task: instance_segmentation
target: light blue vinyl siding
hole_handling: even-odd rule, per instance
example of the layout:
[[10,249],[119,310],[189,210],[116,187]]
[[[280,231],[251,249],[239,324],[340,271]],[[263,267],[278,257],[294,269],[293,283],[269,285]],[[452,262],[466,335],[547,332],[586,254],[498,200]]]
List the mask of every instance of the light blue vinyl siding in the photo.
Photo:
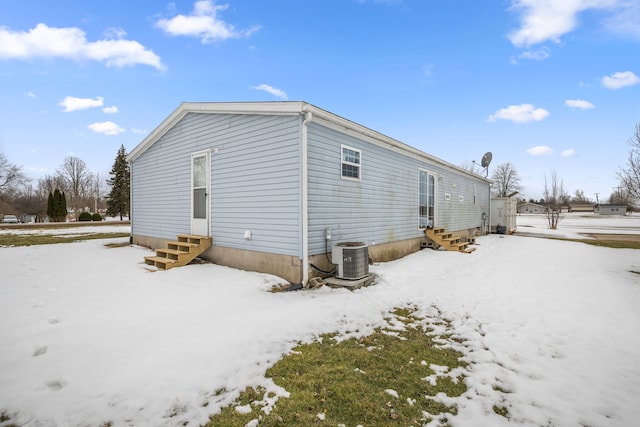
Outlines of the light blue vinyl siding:
[[[436,174],[436,225],[454,231],[481,226],[481,214],[488,211],[488,184],[483,180],[450,168],[386,148],[311,122],[309,129],[309,225],[310,255],[325,252],[325,228],[333,230],[331,244],[347,241],[362,241],[372,245],[425,236],[419,226],[419,176],[422,169]],[[361,181],[341,179],[341,145],[361,150]],[[451,193],[452,202],[444,202],[444,192]],[[475,205],[473,200],[474,190],[477,194]],[[459,202],[459,195],[463,195],[463,202]]]
[[[172,239],[179,233],[189,233],[191,220],[191,154],[209,149],[211,156],[211,232],[216,246],[302,257],[302,148],[301,146],[303,115],[202,113],[190,111],[132,161],[132,231],[135,235]],[[436,175],[436,225],[454,231],[480,227],[482,212],[489,212],[489,186],[485,180],[437,161],[382,142],[374,143],[355,132],[336,130],[313,121],[308,126],[308,192],[309,254],[325,253],[325,228],[332,229],[332,243],[348,241],[362,241],[371,244],[381,244],[425,236],[419,225],[419,171],[424,170]],[[341,178],[342,146],[360,151],[359,180]],[[251,239],[244,239],[245,231],[251,231]],[[443,199],[449,193],[450,200]]]
[[[483,181],[477,181],[467,175],[447,173],[443,175],[443,179],[439,182],[438,195],[438,214],[439,216],[438,225],[449,230],[459,230],[482,226],[482,213],[489,215],[490,191],[489,184]],[[445,200],[444,193],[451,195],[449,200]],[[476,197],[474,204],[474,193]],[[460,196],[464,198],[460,201]]]
[[[166,239],[190,230],[190,155],[194,152],[211,149],[211,232],[216,246],[267,252],[288,255],[297,255],[301,252],[300,227],[300,116],[236,115],[189,113],[132,163],[133,233]],[[252,238],[248,240],[243,237],[246,230],[251,231]]]

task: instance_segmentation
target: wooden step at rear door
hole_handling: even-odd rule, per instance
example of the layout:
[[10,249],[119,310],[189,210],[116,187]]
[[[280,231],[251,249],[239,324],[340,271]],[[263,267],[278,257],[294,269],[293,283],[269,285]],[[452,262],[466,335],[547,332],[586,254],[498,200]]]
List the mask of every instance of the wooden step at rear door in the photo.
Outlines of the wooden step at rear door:
[[166,241],[166,248],[156,250],[156,256],[145,257],[145,264],[154,266],[161,270],[167,270],[171,268],[186,265],[205,251],[212,245],[212,237],[185,234],[179,234],[176,241]]
[[[469,242],[461,242],[459,237],[453,236],[453,233],[447,231],[443,228],[433,228],[431,229],[425,229],[425,233],[426,237],[437,245],[443,247],[447,250],[465,253],[472,253],[476,248],[468,248]],[[423,245],[426,247],[429,245]]]

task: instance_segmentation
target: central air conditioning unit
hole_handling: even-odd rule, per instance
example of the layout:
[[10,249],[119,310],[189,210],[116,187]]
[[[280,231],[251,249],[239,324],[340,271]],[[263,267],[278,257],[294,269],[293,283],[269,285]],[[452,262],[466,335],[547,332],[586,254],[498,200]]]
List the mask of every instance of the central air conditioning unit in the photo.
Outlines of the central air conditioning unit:
[[365,243],[359,242],[345,242],[337,244],[332,247],[332,259],[334,264],[337,264],[337,269],[336,278],[350,280],[356,280],[365,277],[369,274],[368,247]]

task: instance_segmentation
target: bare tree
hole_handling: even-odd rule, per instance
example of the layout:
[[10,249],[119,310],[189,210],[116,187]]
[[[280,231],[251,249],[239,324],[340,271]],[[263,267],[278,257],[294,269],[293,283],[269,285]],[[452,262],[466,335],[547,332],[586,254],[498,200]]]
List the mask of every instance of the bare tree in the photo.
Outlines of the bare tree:
[[22,168],[12,164],[8,161],[3,153],[0,153],[0,196],[13,193],[21,186],[27,183],[28,179],[22,172]]
[[497,165],[491,177],[493,181],[493,194],[498,197],[507,197],[516,194],[521,190],[520,181],[520,177],[514,165],[510,162],[508,162]]
[[47,197],[44,195],[30,184],[29,184],[24,187],[22,192],[16,197],[14,203],[21,213],[35,217],[35,222],[41,222],[46,215],[47,205]]
[[38,184],[37,189],[39,197],[47,198],[49,194],[53,194],[56,189],[63,190],[65,187],[64,180],[59,176],[46,175],[38,180]]
[[625,206],[632,207],[633,201],[631,195],[626,186],[620,186],[611,193],[608,200],[610,204],[627,205]]
[[583,190],[579,189],[577,189],[571,201],[575,203],[587,203],[591,202],[591,200],[585,196]]
[[543,194],[547,208],[548,227],[551,229],[557,229],[558,223],[563,219],[562,210],[563,205],[568,204],[569,196],[565,189],[563,181],[558,178],[556,172],[552,172],[551,178],[551,182],[549,183],[545,174],[545,184]]
[[628,156],[626,169],[623,169],[617,173],[620,180],[620,189],[628,196],[628,200],[636,202],[640,202],[640,123],[636,124],[635,133],[628,141],[628,145],[632,146]]
[[465,161],[460,164],[461,168],[466,170],[474,174],[481,175],[482,171],[483,171],[481,167],[475,162],[474,161],[468,162],[470,161]]
[[108,191],[106,184],[106,180],[102,177],[100,173],[92,174],[90,182],[91,192],[91,197],[93,198],[94,206],[94,212],[98,212],[98,209],[102,208],[102,195],[106,195]]
[[64,162],[57,170],[58,175],[62,178],[66,195],[68,198],[68,206],[72,207],[78,216],[80,206],[86,205],[88,197],[90,193],[92,174],[88,169],[84,161],[76,157],[70,156],[65,158]]

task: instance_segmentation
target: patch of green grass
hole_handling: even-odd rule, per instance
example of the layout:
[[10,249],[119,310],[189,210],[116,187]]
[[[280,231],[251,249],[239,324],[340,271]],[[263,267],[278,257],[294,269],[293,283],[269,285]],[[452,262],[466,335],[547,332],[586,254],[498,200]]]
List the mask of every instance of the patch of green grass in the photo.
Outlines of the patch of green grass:
[[78,233],[72,235],[38,234],[0,234],[0,247],[22,246],[41,245],[47,244],[68,243],[81,240],[87,240],[113,238],[130,237],[130,233],[98,233],[86,234]]
[[[324,335],[318,341],[297,346],[291,354],[285,356],[266,372],[266,376],[290,393],[289,398],[279,398],[276,404],[266,409],[265,389],[246,388],[234,404],[224,408],[220,414],[213,416],[208,426],[242,426],[254,419],[260,419],[259,426],[309,426],[321,423],[328,426],[345,425],[350,426],[421,425],[431,419],[423,411],[435,416],[442,413],[441,423],[446,423],[446,414],[455,414],[457,409],[435,401],[433,397],[440,392],[456,398],[466,391],[463,375],[450,372],[455,368],[464,367],[461,353],[434,343],[434,335],[430,334],[429,321],[415,316],[412,309],[397,309],[391,316],[388,327],[376,330],[370,336],[340,340],[336,336]],[[435,378],[434,385],[426,378],[435,374],[430,364],[438,365],[447,372]],[[250,413],[240,413],[234,408],[249,405]]]
[[[4,411],[0,413],[0,423],[4,423],[10,421],[11,421],[12,418],[9,416],[7,412]],[[12,424],[3,424],[4,427],[18,427],[17,424]]]
[[506,418],[508,418],[509,412],[507,408],[503,406],[499,406],[495,405],[493,407],[493,411],[497,414]]
[[124,247],[131,246],[131,243],[128,241],[124,242],[116,243],[108,243],[104,245],[105,247],[112,248],[119,248]]
[[495,390],[505,394],[506,394],[513,392],[509,390],[504,388],[504,387],[498,385],[494,385],[491,387]]
[[640,249],[640,242],[634,241],[609,240],[592,239],[586,239],[582,240],[574,240],[581,242],[592,245],[597,246],[612,248],[625,249]]
[[545,237],[552,240],[557,240],[575,242],[583,243],[595,246],[605,247],[617,249],[640,249],[640,242],[636,241],[618,240],[589,239],[575,239],[556,237]]

